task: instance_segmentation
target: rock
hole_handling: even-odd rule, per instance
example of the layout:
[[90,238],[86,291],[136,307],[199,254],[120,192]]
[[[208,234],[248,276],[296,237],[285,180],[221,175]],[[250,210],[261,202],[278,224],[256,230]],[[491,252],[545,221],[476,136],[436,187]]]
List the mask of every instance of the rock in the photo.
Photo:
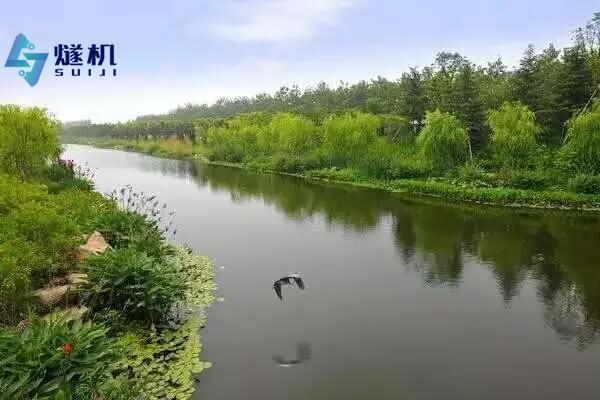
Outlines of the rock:
[[71,289],[71,285],[63,285],[59,286],[56,286],[39,289],[34,292],[37,297],[39,297],[43,305],[47,307],[53,307],[61,303],[65,304],[68,302]]
[[99,254],[104,252],[108,249],[110,249],[110,245],[105,240],[101,233],[95,231],[87,240],[86,244],[79,246],[77,250],[79,260],[80,260],[92,254]]
[[79,300],[80,288],[85,282],[87,278],[87,274],[77,273],[71,273],[64,278],[65,284],[59,285],[53,285],[42,288],[35,291],[34,294],[39,297],[43,305],[48,308],[53,308],[59,305],[65,306],[69,304],[73,304]]

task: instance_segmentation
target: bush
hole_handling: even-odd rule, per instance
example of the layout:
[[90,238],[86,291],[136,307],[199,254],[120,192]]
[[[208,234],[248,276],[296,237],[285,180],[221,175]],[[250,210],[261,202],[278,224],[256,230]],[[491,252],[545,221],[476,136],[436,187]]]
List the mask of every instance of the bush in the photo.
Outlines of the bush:
[[164,321],[171,316],[171,312],[175,304],[184,299],[186,288],[186,282],[173,265],[151,257],[145,253],[130,248],[121,249],[87,257],[82,264],[83,269],[88,275],[86,286],[89,295],[85,301],[88,306],[95,312],[105,310],[116,310],[122,313],[128,320],[133,321],[156,323]]
[[72,264],[73,260],[72,251],[78,241],[77,237],[78,231],[76,226],[69,218],[59,213],[48,203],[28,203],[13,211],[0,221],[0,242],[7,248],[19,249],[13,252],[19,266],[30,269],[35,281],[42,283],[47,282],[56,272],[67,270]]
[[387,140],[379,139],[376,144],[370,147],[363,158],[358,164],[360,170],[367,176],[386,180],[420,178],[427,176],[432,172],[419,160],[410,154],[411,146],[405,145],[399,146],[388,142]]
[[568,160],[571,168],[583,173],[589,173],[593,174],[600,173],[600,135],[597,133],[600,132],[600,103],[596,103],[591,111],[581,114],[571,119],[567,124],[568,129],[567,134],[567,140],[562,149],[563,156]]
[[279,143],[279,149],[287,153],[298,156],[307,152],[314,148],[318,145],[319,140],[316,127],[311,121],[303,117],[287,113],[279,113],[270,122],[268,129],[271,133],[273,140],[278,139],[275,143]]
[[433,168],[440,171],[449,169],[466,160],[468,148],[468,137],[465,129],[457,118],[450,114],[437,110],[426,114],[425,126],[416,139],[419,153],[423,160],[431,164]]
[[84,400],[94,399],[98,392],[98,386],[105,380],[109,364],[114,358],[112,343],[106,336],[105,327],[54,315],[44,320],[34,321],[21,332],[10,330],[0,330],[0,388],[3,398],[18,399],[43,399],[72,398]]
[[14,105],[0,106],[0,170],[24,180],[39,176],[46,167],[46,163],[50,158],[58,156],[60,149],[58,144],[57,123],[49,116],[45,110],[37,107],[25,108]]
[[568,181],[568,189],[573,192],[577,193],[586,194],[600,194],[600,176],[596,175],[579,175],[572,178]]
[[350,165],[361,160],[365,153],[368,147],[376,141],[380,123],[379,118],[371,114],[357,113],[347,113],[340,116],[333,115],[326,118],[323,124],[323,146],[330,160],[330,165],[341,166],[345,166]]
[[0,175],[0,217],[6,215],[10,211],[30,202],[44,201],[48,198],[46,189],[42,186],[37,184],[25,183],[20,182],[15,178],[4,175]]
[[146,253],[151,256],[159,258],[166,254],[168,249],[164,242],[164,236],[157,226],[157,223],[138,213],[133,211],[121,210],[115,207],[94,218],[94,223],[98,231],[101,232],[109,244],[114,248],[131,248]]
[[500,178],[503,182],[505,187],[507,186],[519,189],[541,190],[550,187],[550,178],[542,173],[535,171],[517,171],[506,174],[501,174]]
[[72,165],[63,163],[52,163],[44,172],[42,178],[43,182],[45,182],[48,188],[49,193],[55,194],[65,190],[75,190],[90,191],[94,189],[94,183],[89,179],[76,176],[76,173]]
[[502,166],[508,168],[525,167],[533,157],[533,152],[536,147],[536,141],[539,129],[536,125],[535,118],[535,114],[525,105],[518,103],[511,103],[505,102],[499,110],[494,110],[489,112],[487,122],[491,129],[491,149],[492,157]]
[[12,247],[13,243],[4,243],[0,245],[0,325],[15,325],[27,318],[28,314],[36,310],[38,302],[31,294],[31,282],[30,278],[31,272],[27,266],[19,263],[17,251],[18,252],[22,249]]

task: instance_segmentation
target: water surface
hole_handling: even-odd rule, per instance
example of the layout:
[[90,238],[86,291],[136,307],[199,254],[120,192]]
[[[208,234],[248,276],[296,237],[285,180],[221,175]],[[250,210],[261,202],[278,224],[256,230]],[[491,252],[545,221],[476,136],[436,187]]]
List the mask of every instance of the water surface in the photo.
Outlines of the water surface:
[[[204,400],[335,399],[599,399],[600,395],[600,220],[596,215],[467,207],[399,197],[378,191],[317,184],[293,178],[249,173],[236,169],[154,158],[144,155],[70,145],[65,155],[96,170],[96,185],[103,193],[130,184],[167,202],[176,211],[177,241],[184,241],[216,261],[219,296],[225,298],[209,310],[207,327],[203,331],[204,357],[215,365],[200,376],[196,397]],[[281,302],[271,288],[273,281],[291,272],[301,272],[308,289],[285,288]]]

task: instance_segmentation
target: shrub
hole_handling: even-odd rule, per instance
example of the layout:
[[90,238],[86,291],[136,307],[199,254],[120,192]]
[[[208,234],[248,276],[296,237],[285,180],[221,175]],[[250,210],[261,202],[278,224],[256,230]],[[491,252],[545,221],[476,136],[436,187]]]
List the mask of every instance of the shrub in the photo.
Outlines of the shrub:
[[82,266],[88,277],[86,286],[89,296],[86,300],[87,305],[94,311],[107,310],[118,310],[129,320],[142,322],[157,323],[168,319],[174,306],[185,297],[186,283],[184,279],[173,265],[151,257],[145,253],[130,248],[116,250],[88,257],[83,261]]
[[487,122],[491,129],[491,150],[492,156],[501,166],[509,168],[524,167],[532,158],[532,153],[536,147],[536,141],[539,130],[535,121],[535,114],[525,105],[518,103],[511,103],[505,102],[499,110],[494,110],[489,112]]
[[16,253],[22,249],[12,247],[13,243],[2,243],[0,246],[0,325],[15,325],[26,318],[29,313],[35,310],[37,303],[31,294],[31,290],[30,271],[28,266],[20,264]]
[[76,173],[73,167],[60,163],[53,163],[44,171],[42,179],[47,185],[49,193],[55,194],[65,190],[71,190],[73,189],[85,191],[90,191],[94,189],[94,183],[89,179],[76,176]]
[[[98,392],[98,385],[106,378],[107,368],[114,357],[111,340],[106,337],[105,327],[54,315],[46,319],[33,322],[21,332],[10,330],[0,330],[0,386],[3,398],[18,399],[47,399],[66,398],[93,399]],[[72,396],[75,392],[79,396]]]
[[519,189],[541,190],[550,186],[550,178],[541,172],[535,171],[518,171],[514,172],[511,172],[507,174],[501,174],[500,178],[504,183],[505,186],[507,186]]
[[15,178],[5,175],[0,175],[0,216],[4,216],[10,211],[31,202],[45,201],[48,197],[47,192],[43,186],[37,184],[25,183],[20,182]]
[[600,173],[600,135],[597,133],[600,132],[600,103],[596,103],[591,111],[581,114],[571,119],[567,124],[568,128],[566,142],[562,149],[563,155],[569,162],[571,168],[583,173]]
[[77,237],[78,231],[76,226],[69,218],[59,213],[48,203],[28,203],[10,213],[4,218],[0,219],[0,243],[18,250],[15,255],[18,265],[29,268],[35,280],[41,283],[48,281],[52,275],[58,271],[68,269],[73,262],[72,251],[78,241]]
[[375,115],[360,113],[347,113],[340,116],[331,115],[323,123],[323,146],[329,157],[331,165],[342,166],[350,165],[355,162],[359,161],[365,153],[368,146],[375,142],[377,138],[377,133],[380,126],[380,121]]
[[376,144],[370,147],[363,158],[358,164],[360,170],[367,176],[385,180],[400,179],[421,178],[430,174],[430,169],[420,160],[409,154],[412,147],[406,144],[399,146],[388,142],[387,140],[379,139]]
[[434,169],[439,170],[446,170],[452,168],[466,159],[468,147],[468,137],[465,129],[457,118],[450,114],[437,110],[426,114],[425,126],[417,138],[417,145],[419,153],[423,160],[431,164]]
[[115,207],[106,211],[95,218],[95,225],[97,230],[102,233],[109,244],[116,249],[123,248],[132,248],[139,251],[144,252],[153,257],[162,257],[168,249],[164,243],[164,236],[157,226],[156,222],[150,220],[144,216],[134,211],[121,210]]
[[14,105],[0,106],[0,170],[18,177],[23,180],[39,176],[45,168],[47,162],[50,158],[58,156],[59,150],[57,131],[57,123],[47,113],[44,109],[35,107],[25,108]]
[[309,151],[318,145],[318,139],[317,130],[314,124],[309,120],[303,117],[287,113],[279,113],[270,122],[268,129],[274,139],[276,138],[279,143],[279,148],[283,151],[298,156]]
[[577,193],[588,194],[600,194],[600,176],[596,175],[579,175],[572,178],[568,181],[568,189],[573,192]]

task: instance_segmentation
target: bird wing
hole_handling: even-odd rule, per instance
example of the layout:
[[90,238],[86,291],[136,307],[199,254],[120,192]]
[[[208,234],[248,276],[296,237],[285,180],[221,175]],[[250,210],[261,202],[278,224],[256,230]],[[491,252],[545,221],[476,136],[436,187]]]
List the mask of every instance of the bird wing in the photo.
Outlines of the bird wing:
[[281,283],[278,281],[274,283],[273,288],[276,293],[276,294],[281,301],[282,299]]
[[298,276],[294,276],[293,278],[296,284],[300,289],[304,290],[305,288],[304,282],[303,282],[302,278]]

